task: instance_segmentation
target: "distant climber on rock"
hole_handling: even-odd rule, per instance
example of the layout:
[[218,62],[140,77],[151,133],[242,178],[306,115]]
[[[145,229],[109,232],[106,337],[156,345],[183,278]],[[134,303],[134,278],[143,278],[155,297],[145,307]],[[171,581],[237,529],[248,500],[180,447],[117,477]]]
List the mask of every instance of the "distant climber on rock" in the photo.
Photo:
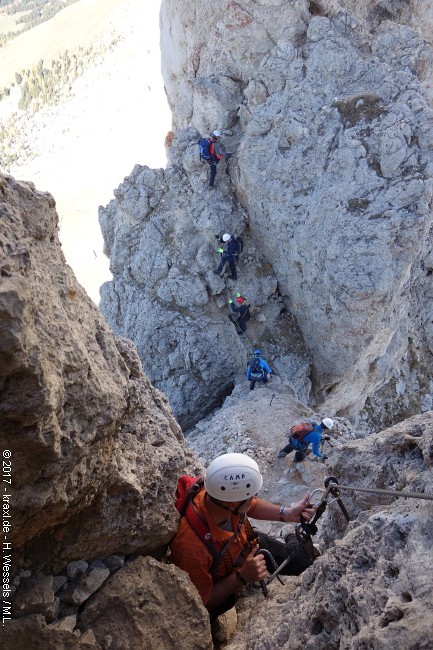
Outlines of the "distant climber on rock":
[[[235,256],[236,262],[238,262],[241,254],[243,252],[244,244],[243,238],[241,236],[237,236],[232,234],[230,238],[233,242],[237,244],[237,249],[235,252]],[[218,240],[219,247],[223,247],[227,240],[227,233],[219,234],[214,236]]]
[[238,238],[234,237],[228,233],[224,233],[221,238],[220,244],[217,249],[217,251],[221,256],[219,267],[214,272],[222,277],[224,272],[225,265],[228,264],[231,274],[228,278],[235,280],[237,279],[237,273],[236,262],[239,258],[241,250],[241,244]]
[[178,482],[176,506],[181,514],[177,533],[170,544],[173,563],[188,573],[210,615],[211,623],[221,614],[232,608],[238,599],[238,592],[246,585],[265,580],[277,565],[281,565],[287,558],[291,558],[280,572],[285,575],[298,575],[311,565],[319,554],[310,540],[306,543],[299,540],[295,533],[288,533],[282,542],[252,528],[247,515],[257,520],[276,522],[301,522],[301,517],[309,522],[316,510],[308,505],[309,494],[289,507],[269,502],[257,496],[264,482],[256,461],[247,455],[239,453],[228,453],[215,458],[207,468],[204,480],[193,479],[193,483],[188,483],[189,477],[181,477]]
[[328,457],[321,452],[321,446],[324,440],[330,440],[330,436],[326,432],[334,428],[334,422],[331,418],[326,417],[319,423],[314,421],[306,422],[300,422],[291,427],[289,431],[289,443],[282,449],[278,452],[278,458],[282,458],[293,451],[295,451],[294,462],[302,462],[308,454],[309,446],[312,445],[312,460],[325,461]]
[[198,142],[200,150],[200,158],[208,163],[210,168],[209,183],[209,187],[214,187],[215,178],[219,161],[223,158],[229,159],[233,153],[224,152],[221,146],[220,141],[222,135],[220,131],[214,130],[208,138],[201,138]]
[[236,320],[236,324],[239,331],[238,333],[241,335],[245,334],[247,327],[247,323],[251,316],[250,309],[250,305],[246,301],[245,297],[238,293],[235,302],[230,298],[228,302],[231,310]]
[[250,390],[254,390],[255,384],[258,380],[258,382],[268,383],[268,375],[272,375],[272,371],[267,362],[262,357],[262,353],[260,349],[255,349],[253,353],[253,358],[249,362],[247,366],[246,373],[247,380],[250,381]]

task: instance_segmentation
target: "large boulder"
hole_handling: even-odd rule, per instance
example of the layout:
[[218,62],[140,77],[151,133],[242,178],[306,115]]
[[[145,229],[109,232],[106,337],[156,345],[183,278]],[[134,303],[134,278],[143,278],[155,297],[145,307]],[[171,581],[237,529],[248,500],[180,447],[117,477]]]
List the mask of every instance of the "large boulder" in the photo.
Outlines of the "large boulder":
[[163,648],[192,647],[202,650],[209,650],[213,647],[211,639],[209,618],[198,593],[186,574],[169,565],[160,563],[151,558],[138,558],[121,568],[85,606],[80,617],[80,629],[84,632],[90,629],[101,646],[105,647],[107,637],[111,637],[112,648],[131,650],[138,648],[147,648],[151,650],[159,650]]
[[160,552],[176,530],[177,522],[173,499],[177,475],[194,464],[184,446],[182,434],[164,395],[154,388],[143,374],[137,352],[130,341],[114,337],[100,313],[76,281],[62,254],[57,231],[58,226],[54,200],[49,194],[38,192],[33,185],[0,175],[0,267],[1,271],[0,296],[0,433],[2,445],[6,483],[11,527],[7,532],[7,542],[13,544],[13,569],[58,570],[71,559],[104,557],[113,553]]

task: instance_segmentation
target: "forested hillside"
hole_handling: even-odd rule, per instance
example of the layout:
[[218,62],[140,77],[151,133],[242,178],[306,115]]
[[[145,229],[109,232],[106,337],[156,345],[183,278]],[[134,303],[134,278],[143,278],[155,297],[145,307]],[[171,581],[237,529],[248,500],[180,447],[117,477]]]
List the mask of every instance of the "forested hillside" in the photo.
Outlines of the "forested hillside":
[[78,1],[76,0],[53,0],[47,3],[46,0],[0,0],[0,8],[5,8],[5,14],[17,17],[15,23],[19,29],[0,34],[0,47],[1,47],[16,36],[24,31],[29,30],[53,17],[66,6]]

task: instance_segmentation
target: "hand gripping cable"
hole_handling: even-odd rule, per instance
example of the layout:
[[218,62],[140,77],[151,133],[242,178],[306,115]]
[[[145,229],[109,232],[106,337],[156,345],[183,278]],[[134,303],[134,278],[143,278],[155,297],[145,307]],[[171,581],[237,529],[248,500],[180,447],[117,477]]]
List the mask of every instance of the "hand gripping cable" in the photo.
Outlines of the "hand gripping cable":
[[[307,521],[301,517],[301,521],[296,527],[295,532],[302,545],[312,538],[311,537],[317,533],[317,522],[325,511],[328,504],[328,498],[334,486],[330,486],[325,489],[318,488],[311,492],[309,506],[313,506],[316,495],[322,495],[317,505],[316,510],[311,520]],[[299,547],[292,552],[268,578],[265,583],[268,584],[276,577],[282,582],[279,575],[283,568],[288,565],[299,551]],[[348,521],[349,516],[340,499],[339,505],[343,512]],[[334,493],[334,500],[338,500]]]
[[[259,549],[256,554],[257,555],[262,553],[267,560],[267,566],[270,566],[274,572],[277,571],[278,566],[272,554],[269,550],[265,549]],[[260,587],[265,598],[268,596],[269,592],[267,586],[269,579],[265,580],[260,580]],[[284,584],[280,576],[276,575],[281,584]]]
[[[313,491],[310,497],[310,504],[314,506],[314,499],[316,494],[321,495],[315,513],[310,521],[301,520],[300,524],[296,526],[296,533],[301,542],[307,540],[317,533],[317,522],[326,510],[326,507],[335,501],[338,505],[347,522],[350,522],[350,517],[340,495],[340,491],[359,492],[390,496],[428,500],[433,501],[433,495],[428,493],[419,493],[373,488],[367,488],[352,486],[340,485],[336,477],[330,476],[324,479],[324,485],[325,489],[318,488]],[[266,581],[267,586],[276,577],[281,581],[279,574],[284,567],[289,563],[298,551],[297,548],[269,577]],[[328,501],[331,496],[332,500]]]

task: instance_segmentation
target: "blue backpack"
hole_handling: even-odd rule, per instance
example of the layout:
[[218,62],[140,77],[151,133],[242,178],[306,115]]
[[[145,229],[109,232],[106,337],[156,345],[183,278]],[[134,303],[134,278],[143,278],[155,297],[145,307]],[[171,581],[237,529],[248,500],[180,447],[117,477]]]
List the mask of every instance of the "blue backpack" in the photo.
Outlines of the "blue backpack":
[[198,142],[199,149],[200,155],[200,159],[207,160],[211,160],[211,156],[209,152],[210,142],[208,138],[201,138]]

